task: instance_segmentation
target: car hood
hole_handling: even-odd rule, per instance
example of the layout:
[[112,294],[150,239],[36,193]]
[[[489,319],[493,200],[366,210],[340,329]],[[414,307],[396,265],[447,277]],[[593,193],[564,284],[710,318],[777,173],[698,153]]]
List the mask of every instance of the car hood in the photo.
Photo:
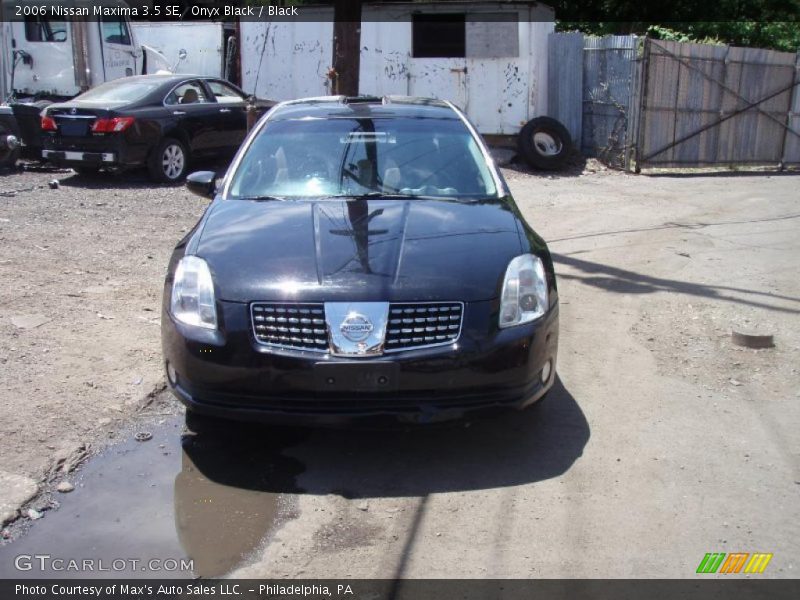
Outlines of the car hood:
[[476,301],[498,297],[508,262],[522,252],[516,219],[508,203],[500,199],[477,203],[423,199],[405,200],[370,199],[342,201],[218,200],[206,216],[195,252],[209,263],[220,300],[247,302],[257,300],[311,301]]

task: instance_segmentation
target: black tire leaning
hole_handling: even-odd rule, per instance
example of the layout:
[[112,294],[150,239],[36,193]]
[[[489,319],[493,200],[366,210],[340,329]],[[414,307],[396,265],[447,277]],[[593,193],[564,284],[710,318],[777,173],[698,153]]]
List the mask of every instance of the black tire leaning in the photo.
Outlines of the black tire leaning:
[[563,168],[572,151],[572,141],[566,128],[558,120],[548,117],[537,117],[527,122],[518,135],[518,148],[521,155],[532,167],[542,170],[559,170]]
[[[187,173],[190,159],[189,153],[184,143],[174,138],[167,137],[162,139],[151,153],[147,166],[151,178],[156,181],[166,183],[175,183],[181,181]],[[178,154],[183,158],[178,160]]]

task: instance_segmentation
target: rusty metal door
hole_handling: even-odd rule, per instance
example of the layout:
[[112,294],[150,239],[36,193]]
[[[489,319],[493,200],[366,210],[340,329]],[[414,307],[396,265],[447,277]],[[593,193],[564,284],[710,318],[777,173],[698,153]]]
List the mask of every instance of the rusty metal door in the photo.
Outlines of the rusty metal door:
[[412,96],[431,97],[448,100],[462,109],[467,110],[467,100],[468,70],[465,58],[415,58],[409,62],[408,93]]
[[800,129],[791,107],[797,104],[798,58],[796,54],[759,49],[671,42],[647,39],[644,46],[636,152],[636,168],[712,166],[717,165],[781,165],[800,162]]

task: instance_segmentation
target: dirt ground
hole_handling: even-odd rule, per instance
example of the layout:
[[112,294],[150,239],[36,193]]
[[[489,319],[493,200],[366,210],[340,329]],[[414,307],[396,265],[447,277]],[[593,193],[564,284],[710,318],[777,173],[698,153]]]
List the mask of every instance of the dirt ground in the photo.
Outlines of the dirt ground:
[[[549,398],[528,412],[435,434],[417,433],[405,438],[317,431],[281,451],[283,456],[303,466],[289,490],[291,513],[234,575],[265,577],[690,577],[706,551],[774,552],[767,575],[796,578],[800,535],[800,302],[800,196],[797,176],[753,174],[635,176],[609,171],[590,161],[587,168],[562,175],[534,175],[511,168],[505,172],[519,206],[554,254],[560,292],[561,330],[557,384]],[[32,171],[0,177],[0,492],[0,512],[11,519],[38,488],[48,488],[87,452],[118,436],[121,427],[153,411],[176,412],[175,403],[152,395],[162,387],[158,318],[163,275],[171,247],[201,214],[207,202],[178,187],[152,186],[141,176],[87,180],[67,172]],[[755,351],[731,343],[731,330],[775,335],[775,347]]]
[[[171,249],[202,213],[207,202],[184,191],[183,187],[153,186],[142,173],[132,173],[123,178],[109,174],[94,179],[81,177],[68,170],[37,169],[0,176],[0,419],[0,480],[12,474],[30,479],[21,489],[32,489],[30,482],[44,483],[66,463],[67,468],[112,434],[122,421],[131,418],[163,384],[160,353],[159,316],[162,282]],[[56,190],[48,186],[54,179],[60,183]]]

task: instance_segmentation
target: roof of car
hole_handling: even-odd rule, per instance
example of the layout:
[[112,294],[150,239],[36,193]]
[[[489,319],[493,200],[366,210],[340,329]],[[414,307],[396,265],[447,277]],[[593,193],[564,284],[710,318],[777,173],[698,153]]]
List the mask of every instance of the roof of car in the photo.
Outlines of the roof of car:
[[277,120],[309,117],[328,118],[355,118],[366,116],[373,118],[384,118],[399,117],[422,118],[455,119],[459,118],[451,105],[438,99],[402,96],[386,96],[382,97],[368,96],[325,96],[293,100],[281,103],[271,118]]
[[156,74],[138,75],[119,78],[105,83],[121,84],[128,83],[134,83],[146,81],[152,82],[153,81],[166,83],[169,82],[175,82],[188,79],[217,79],[214,77],[200,75],[186,74],[160,73]]

